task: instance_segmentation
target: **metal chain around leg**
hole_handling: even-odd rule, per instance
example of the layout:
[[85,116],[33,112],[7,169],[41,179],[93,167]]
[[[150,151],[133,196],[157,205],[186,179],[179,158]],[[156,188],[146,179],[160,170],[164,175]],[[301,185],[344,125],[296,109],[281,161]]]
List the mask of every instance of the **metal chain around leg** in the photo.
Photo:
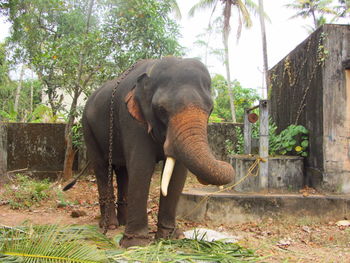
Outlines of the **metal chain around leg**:
[[119,78],[117,80],[115,86],[114,86],[112,91],[110,104],[109,135],[109,142],[108,165],[108,173],[107,198],[107,202],[102,204],[99,198],[100,206],[101,207],[104,205],[105,212],[104,210],[103,227],[103,233],[106,234],[108,230],[109,224],[109,215],[107,209],[108,203],[111,202],[115,205],[115,197],[113,193],[114,192],[113,185],[113,137],[114,115],[114,99],[116,91],[121,81],[143,60],[140,60],[132,65],[130,68],[123,72]]

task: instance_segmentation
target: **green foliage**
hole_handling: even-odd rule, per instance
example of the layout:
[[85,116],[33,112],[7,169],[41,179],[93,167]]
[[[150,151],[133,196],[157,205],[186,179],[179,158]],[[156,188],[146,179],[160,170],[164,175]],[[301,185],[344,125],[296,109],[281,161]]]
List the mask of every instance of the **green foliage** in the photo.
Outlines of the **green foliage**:
[[336,10],[336,14],[335,19],[341,18],[345,18],[350,16],[350,0],[338,0],[338,5],[336,5],[335,10]]
[[53,225],[38,226],[0,227],[0,262],[92,262],[166,262],[170,263],[181,262],[234,262],[255,262],[261,259],[251,250],[243,247],[236,243],[229,243],[222,241],[214,241],[210,242],[203,240],[204,237],[197,236],[194,240],[189,239],[175,240],[161,240],[145,247],[135,247],[132,249],[116,249],[116,245],[121,236],[117,236],[113,240],[100,233],[95,227],[87,226],[65,226],[61,227]]
[[[226,121],[232,120],[231,115],[230,104],[227,86],[227,83],[224,77],[220,75],[215,75],[212,80],[212,84],[214,101],[214,109],[212,113],[213,115]],[[257,90],[243,88],[237,80],[232,82],[232,87],[234,91],[234,102],[236,109],[236,118],[238,122],[243,122],[244,114],[244,109],[253,106],[254,102],[260,98],[256,91]]]
[[271,155],[281,154],[282,155],[299,155],[305,157],[308,155],[308,147],[309,143],[308,138],[308,130],[304,126],[300,125],[290,125],[279,134],[271,138],[271,144],[270,142],[271,148]]
[[114,44],[113,49],[110,55],[116,63],[120,71],[123,71],[140,58],[158,58],[162,56],[174,55],[177,56],[182,54],[181,48],[176,39],[179,35],[178,26],[174,20],[170,19],[168,15],[172,10],[172,3],[168,1],[160,1],[152,0],[148,1],[136,0],[130,1],[110,1],[110,6],[106,14],[107,19],[102,31],[108,32],[106,41],[110,42]]
[[5,43],[0,43],[0,87],[2,87],[9,82],[9,65],[7,59],[6,48]]
[[296,10],[296,14],[292,18],[300,17],[305,18],[309,18],[309,17],[313,19],[313,26],[309,27],[306,27],[309,32],[316,30],[320,26],[328,22],[324,16],[328,14],[335,15],[336,13],[332,5],[333,0],[291,0],[289,4],[285,5],[289,8]]
[[91,244],[91,239],[98,244],[106,244],[106,238],[96,230],[86,227],[59,227],[55,225],[44,226],[9,228],[0,228],[0,262],[25,262],[29,263],[40,262],[60,263],[67,262],[80,262],[85,263],[108,262],[104,251],[98,249],[96,245]]
[[12,209],[29,208],[36,205],[40,201],[50,198],[51,194],[49,190],[50,184],[48,180],[37,180],[33,179],[28,176],[17,174],[14,183],[5,185],[5,191],[3,195],[4,199],[8,200],[9,204]]
[[227,243],[223,241],[215,241],[209,242],[199,238],[200,239],[161,240],[147,247],[136,247],[132,250],[120,251],[111,251],[109,254],[111,258],[118,262],[165,262],[169,263],[182,262],[220,262],[224,263],[235,262],[256,262],[258,259],[252,250],[246,249],[235,243]]
[[[2,3],[2,11],[12,24],[12,33],[9,40],[12,59],[18,62],[24,62],[35,72],[44,86],[43,88],[48,97],[51,109],[54,115],[62,109],[62,90],[70,94],[72,98],[77,98],[83,93],[88,94],[106,80],[118,75],[138,59],[181,54],[181,48],[176,39],[179,35],[178,26],[169,16],[175,6],[173,2],[152,0],[146,1],[137,0],[125,1],[106,0],[102,1],[70,0],[41,0],[25,1],[15,0]],[[73,100],[72,107],[69,114],[76,116],[75,107],[76,100]],[[93,3],[92,9],[88,8]]]
[[231,139],[226,139],[225,142],[225,150],[230,154],[243,154],[244,152],[244,138],[242,130],[240,127],[235,127],[235,131],[236,143],[235,145]]
[[16,122],[17,120],[18,113],[14,110],[14,106],[12,101],[8,103],[8,111],[2,110],[0,108],[0,121],[9,122]]
[[72,128],[72,143],[75,148],[79,148],[81,147],[83,142],[83,137],[82,124],[83,123],[79,122],[75,124],[74,124]]
[[[2,110],[0,110],[0,121],[9,122],[17,122],[19,121],[31,123],[41,123],[45,122],[52,123],[58,122],[59,118],[63,118],[63,114],[58,114],[54,115],[52,112],[51,108],[45,105],[41,104],[37,104],[32,113],[28,109],[24,109],[20,111],[20,113],[14,111],[14,107],[12,101],[10,101],[8,105],[8,111]],[[22,116],[21,113],[25,113]]]
[[[269,155],[273,156],[276,155],[299,155],[304,157],[308,157],[308,147],[309,143],[308,138],[308,130],[304,126],[300,125],[291,125],[289,126],[278,134],[276,134],[277,126],[270,118],[269,123]],[[244,143],[243,132],[240,127],[236,127],[237,144],[234,150],[231,150],[231,153],[238,154],[244,154]],[[259,122],[258,122],[252,126],[252,139],[259,139]],[[228,149],[233,149],[232,147],[230,148],[230,143],[226,143]]]
[[215,113],[213,111],[209,117],[209,122],[212,123],[220,123],[224,121],[224,119],[219,117],[218,114],[219,113]]

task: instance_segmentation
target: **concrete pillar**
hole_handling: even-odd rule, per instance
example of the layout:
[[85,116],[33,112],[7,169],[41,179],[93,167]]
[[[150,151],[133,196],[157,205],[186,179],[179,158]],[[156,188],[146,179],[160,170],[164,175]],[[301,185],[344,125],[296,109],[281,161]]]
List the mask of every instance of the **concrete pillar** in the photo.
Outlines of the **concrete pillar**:
[[260,115],[260,124],[259,155],[261,158],[265,160],[265,162],[260,162],[259,179],[259,184],[261,189],[263,190],[268,189],[268,161],[269,141],[268,134],[269,136],[268,114],[268,101],[266,100],[261,100],[259,109]]
[[252,134],[251,132],[252,126],[248,119],[249,109],[245,109],[244,118],[244,133],[243,131],[244,137],[244,154],[251,154],[251,138]]

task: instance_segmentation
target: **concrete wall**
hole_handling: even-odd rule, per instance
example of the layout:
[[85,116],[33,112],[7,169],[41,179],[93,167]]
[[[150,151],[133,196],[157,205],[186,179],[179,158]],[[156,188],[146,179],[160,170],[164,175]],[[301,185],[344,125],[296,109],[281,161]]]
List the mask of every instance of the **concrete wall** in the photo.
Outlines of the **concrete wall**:
[[0,152],[7,154],[6,160],[2,164],[0,160],[0,170],[5,171],[10,171],[22,169],[27,169],[36,175],[42,177],[57,177],[57,172],[62,171],[64,158],[65,148],[64,134],[65,124],[29,123],[0,123],[2,134],[0,138],[0,146],[3,145],[3,146]]
[[302,157],[296,156],[272,156],[268,157],[268,181],[266,189],[260,185],[259,171],[259,165],[257,165],[255,169],[251,171],[249,171],[256,160],[256,156],[242,155],[232,155],[230,158],[230,162],[236,171],[236,175],[233,184],[238,182],[249,173],[257,176],[249,176],[236,186],[233,188],[233,192],[256,192],[277,191],[280,193],[287,192],[285,193],[298,192],[303,187],[304,179],[304,161]]
[[306,162],[307,177],[310,184],[317,187],[321,186],[327,190],[346,193],[350,193],[350,131],[349,118],[350,92],[346,82],[346,72],[343,66],[343,61],[350,58],[350,26],[342,25],[324,25],[298,46],[287,56],[269,71],[272,85],[270,92],[271,108],[270,112],[280,131],[291,124],[302,124],[310,131],[309,145],[310,153]]
[[[6,172],[26,168],[36,175],[44,177],[56,177],[58,172],[63,170],[65,147],[64,134],[65,124],[17,123],[0,123],[0,179],[4,176]],[[208,127],[208,136],[210,147],[217,158],[223,160],[229,160],[227,149],[227,144],[226,140],[230,140],[234,144],[236,143],[235,128],[236,125],[243,126],[239,124],[235,124],[225,123],[223,124],[210,124]],[[83,160],[84,153],[80,153],[79,156]],[[83,164],[78,166],[83,168]]]
[[212,151],[214,155],[217,159],[230,162],[229,153],[231,146],[235,146],[237,142],[236,132],[235,131],[235,127],[241,127],[243,130],[243,125],[235,123],[210,123],[208,126],[208,140]]
[[[332,188],[336,191],[350,193],[350,107],[349,68],[347,71],[343,66],[343,62],[350,59],[350,26],[330,26],[325,28],[324,32],[326,35],[325,48],[329,51],[329,56],[326,61],[324,69],[323,80],[324,85],[323,102],[323,116],[324,120],[323,127],[324,174],[323,181],[328,188]],[[346,84],[346,78],[348,78],[348,82]]]

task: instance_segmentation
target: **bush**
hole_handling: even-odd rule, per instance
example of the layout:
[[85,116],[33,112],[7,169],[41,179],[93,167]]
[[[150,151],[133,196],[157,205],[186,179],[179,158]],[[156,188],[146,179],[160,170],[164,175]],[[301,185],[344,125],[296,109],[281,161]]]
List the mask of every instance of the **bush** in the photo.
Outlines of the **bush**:
[[[304,157],[308,156],[308,147],[309,143],[308,138],[308,130],[304,126],[300,125],[291,125],[289,126],[278,134],[276,134],[277,126],[270,118],[269,123],[269,155],[273,156],[276,155],[299,155]],[[244,141],[243,132],[240,127],[236,127],[237,144],[235,148],[237,150],[231,152],[235,154],[243,154],[244,148]],[[252,139],[259,139],[259,122],[252,126]]]

